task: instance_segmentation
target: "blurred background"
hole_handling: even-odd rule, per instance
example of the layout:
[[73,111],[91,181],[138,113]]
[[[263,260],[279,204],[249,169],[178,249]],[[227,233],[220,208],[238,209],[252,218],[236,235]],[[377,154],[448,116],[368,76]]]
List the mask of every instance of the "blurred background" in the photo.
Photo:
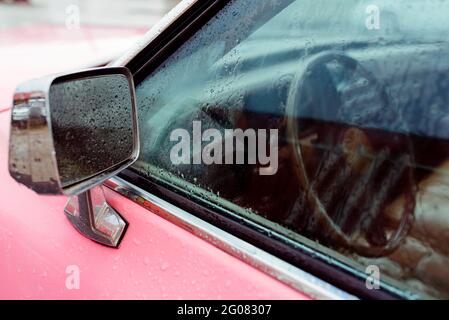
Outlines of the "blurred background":
[[78,10],[81,25],[95,25],[133,27],[150,27],[156,22],[167,12],[179,2],[178,0],[0,0],[0,28],[7,28],[13,26],[26,26],[40,24],[44,24],[65,25],[67,16],[68,15]]
[[126,51],[180,1],[176,0],[0,0],[0,110],[9,106],[14,88],[22,81],[52,73],[62,72],[68,70],[90,67],[106,63],[118,57]]

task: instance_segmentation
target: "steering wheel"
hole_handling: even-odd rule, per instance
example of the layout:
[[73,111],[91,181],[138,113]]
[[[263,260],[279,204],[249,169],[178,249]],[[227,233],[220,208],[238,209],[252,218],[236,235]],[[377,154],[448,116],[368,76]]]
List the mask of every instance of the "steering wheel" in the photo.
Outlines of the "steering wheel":
[[399,246],[413,224],[417,189],[414,177],[414,154],[411,141],[401,116],[390,104],[386,92],[374,76],[354,59],[339,52],[327,52],[313,56],[301,63],[301,69],[293,79],[287,100],[285,121],[291,164],[300,187],[298,199],[287,220],[288,224],[301,230],[304,234],[328,245],[351,251],[363,256],[379,257],[388,255]]

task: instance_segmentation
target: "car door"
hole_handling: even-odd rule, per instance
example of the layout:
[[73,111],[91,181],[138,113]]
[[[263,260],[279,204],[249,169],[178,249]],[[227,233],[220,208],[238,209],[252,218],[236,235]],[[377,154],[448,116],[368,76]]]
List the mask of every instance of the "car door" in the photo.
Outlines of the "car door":
[[[104,184],[106,200],[130,223],[120,247],[116,249],[103,247],[78,235],[62,214],[66,199],[37,196],[12,182],[5,170],[2,177],[11,186],[3,194],[27,199],[27,203],[9,202],[1,209],[10,224],[2,227],[2,253],[6,258],[1,270],[8,288],[1,291],[4,297],[142,298],[389,298],[446,297],[448,287],[445,283],[446,255],[444,247],[446,222],[444,193],[445,179],[446,140],[441,128],[445,126],[444,89],[447,68],[444,58],[447,48],[436,40],[431,27],[417,39],[409,36],[406,24],[399,35],[368,28],[368,23],[358,1],[337,1],[331,5],[325,1],[185,1],[146,37],[145,41],[113,64],[127,66],[133,73],[136,89],[141,141],[141,156],[135,164]],[[410,14],[422,15],[427,12],[407,5]],[[233,149],[227,149],[228,134],[232,134]],[[433,106],[431,113],[424,106],[431,102]],[[435,83],[442,87],[429,92]],[[418,54],[420,64],[412,63]],[[4,112],[1,121],[8,122]]]
[[[447,142],[444,131],[447,114],[445,89],[448,67],[446,60],[447,46],[440,36],[443,26],[436,22],[418,27],[409,21],[422,21],[436,10],[435,3],[406,2],[384,9],[385,2],[354,1],[341,2],[313,1],[213,1],[184,7],[183,24],[148,36],[162,42],[119,60],[117,64],[126,64],[134,73],[142,141],[140,158],[133,166],[120,174],[121,182],[165,200],[179,208],[333,285],[359,297],[394,298],[445,297],[448,286],[444,279],[447,262],[444,247],[447,223],[444,195]],[[137,201],[152,209],[137,190]],[[232,253],[234,249],[219,242],[218,246]],[[245,255],[247,263],[258,265]],[[226,149],[231,139],[234,149]],[[392,20],[403,22],[392,27]],[[162,215],[183,225],[178,219]]]
[[[0,269],[1,278],[0,297],[4,299],[144,299],[196,299],[247,299],[251,298],[270,299],[282,298],[293,299],[309,299],[308,295],[282,282],[225,252],[154,213],[161,211],[156,207],[150,211],[139,206],[117,193],[104,188],[109,201],[131,224],[119,249],[111,249],[92,242],[76,231],[63,214],[68,198],[60,196],[40,196],[13,180],[9,174],[7,160],[11,114],[8,108],[0,113],[0,148],[5,151],[0,159],[2,167],[0,181],[1,206],[0,251],[1,258]],[[244,249],[244,244],[236,242]]]

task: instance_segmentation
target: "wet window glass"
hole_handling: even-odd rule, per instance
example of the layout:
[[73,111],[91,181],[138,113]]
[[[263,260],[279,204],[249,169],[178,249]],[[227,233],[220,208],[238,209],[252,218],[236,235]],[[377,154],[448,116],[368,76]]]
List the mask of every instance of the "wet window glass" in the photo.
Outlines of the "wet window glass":
[[449,1],[439,0],[297,0],[236,0],[230,2],[223,10],[136,87],[142,144],[140,160],[133,167],[144,175],[169,183],[179,190],[236,213],[337,258],[363,272],[369,268],[379,268],[382,280],[401,290],[426,297],[449,298],[449,69],[447,32],[449,28]]

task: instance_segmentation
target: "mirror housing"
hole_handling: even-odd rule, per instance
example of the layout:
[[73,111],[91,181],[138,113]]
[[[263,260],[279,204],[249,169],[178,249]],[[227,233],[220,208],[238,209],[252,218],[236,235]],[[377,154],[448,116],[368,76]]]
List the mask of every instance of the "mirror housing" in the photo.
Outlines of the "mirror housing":
[[14,95],[11,119],[9,158],[9,172],[14,179],[41,194],[52,194],[77,195],[107,180],[132,164],[139,156],[139,144],[138,127],[133,79],[129,70],[124,67],[107,67],[86,70],[70,74],[54,75],[26,82],[17,88]]

